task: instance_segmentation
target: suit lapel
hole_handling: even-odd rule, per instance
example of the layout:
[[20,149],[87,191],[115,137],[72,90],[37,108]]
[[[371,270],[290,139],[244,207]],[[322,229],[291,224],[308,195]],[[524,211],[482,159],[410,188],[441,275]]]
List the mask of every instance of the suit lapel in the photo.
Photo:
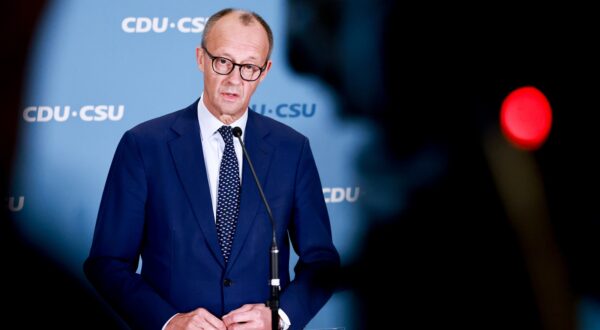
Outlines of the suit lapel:
[[[234,264],[244,244],[250,230],[254,222],[258,211],[264,208],[248,162],[244,157],[243,163],[242,182],[240,213],[238,219],[237,227],[228,266],[230,266]],[[263,189],[267,178],[266,176],[270,164],[273,148],[264,139],[268,133],[268,129],[261,124],[257,115],[249,109],[248,119],[244,136],[244,142],[248,153]],[[269,237],[264,238],[269,240]]]
[[205,165],[197,117],[197,101],[183,112],[171,128],[181,136],[170,141],[169,145],[179,177],[192,207],[193,211],[208,244],[214,256],[224,269],[225,265],[219,243],[218,243],[209,187]]

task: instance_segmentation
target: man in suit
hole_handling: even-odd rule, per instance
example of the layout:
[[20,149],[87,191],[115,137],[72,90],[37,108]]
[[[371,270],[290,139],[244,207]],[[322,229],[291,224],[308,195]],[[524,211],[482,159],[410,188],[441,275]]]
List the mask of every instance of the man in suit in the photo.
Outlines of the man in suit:
[[[271,329],[271,313],[265,302],[269,297],[269,250],[271,243],[272,227],[238,140],[231,143],[230,127],[240,127],[248,151],[273,213],[279,250],[281,287],[280,311],[282,329],[302,329],[332,295],[332,279],[339,266],[339,256],[332,242],[330,225],[318,172],[307,138],[287,126],[248,110],[249,99],[271,68],[272,32],[267,23],[255,13],[226,8],[212,16],[206,24],[201,46],[196,49],[197,63],[204,76],[203,95],[189,107],[143,123],[125,133],[118,146],[109,172],[100,207],[91,252],[84,266],[87,277],[133,328],[155,329]],[[290,241],[299,257],[293,282],[288,271]],[[235,179],[223,179],[222,161],[236,167],[228,173]],[[222,227],[233,233],[233,242],[227,243]],[[141,273],[135,273],[140,255],[143,261]],[[227,214],[234,223],[223,223],[223,213]],[[233,206],[223,208],[225,194]]]

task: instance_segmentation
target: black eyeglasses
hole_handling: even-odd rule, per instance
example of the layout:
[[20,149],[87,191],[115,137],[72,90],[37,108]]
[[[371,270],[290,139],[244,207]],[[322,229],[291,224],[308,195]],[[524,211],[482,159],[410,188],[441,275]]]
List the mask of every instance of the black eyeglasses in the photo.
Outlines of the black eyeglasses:
[[262,67],[252,64],[240,64],[236,63],[229,59],[224,57],[213,56],[206,48],[207,47],[202,47],[206,53],[212,61],[212,67],[214,72],[221,75],[227,75],[231,73],[235,67],[235,66],[239,66],[240,75],[243,80],[248,81],[256,81],[260,77],[262,73],[265,69],[267,63]]

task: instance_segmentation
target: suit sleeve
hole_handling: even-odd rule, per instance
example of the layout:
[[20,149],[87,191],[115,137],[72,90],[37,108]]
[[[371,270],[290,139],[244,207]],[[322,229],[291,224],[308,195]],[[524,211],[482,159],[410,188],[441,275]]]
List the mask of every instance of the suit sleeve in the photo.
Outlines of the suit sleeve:
[[140,150],[132,133],[127,131],[120,142],[113,159],[104,190],[100,206],[90,255],[84,264],[84,272],[90,281],[98,291],[119,313],[133,328],[160,329],[169,318],[178,312],[149,286],[140,275],[136,273],[142,242],[145,218],[145,207],[147,191],[147,182]]
[[292,325],[290,329],[303,329],[308,322],[314,317],[332,295],[335,287],[335,281],[339,274],[340,261],[338,253],[333,244],[330,223],[322,191],[322,187],[317,169],[308,140],[305,139],[296,172],[295,199],[294,213],[289,230],[290,238],[294,249],[300,258],[295,266],[295,278],[281,294],[280,306],[290,318]]

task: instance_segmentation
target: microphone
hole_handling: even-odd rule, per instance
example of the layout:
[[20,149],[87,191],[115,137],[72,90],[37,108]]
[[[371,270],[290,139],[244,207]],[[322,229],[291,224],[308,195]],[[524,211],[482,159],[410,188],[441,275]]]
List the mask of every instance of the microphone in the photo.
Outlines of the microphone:
[[267,306],[271,308],[272,324],[272,330],[279,330],[279,316],[278,312],[279,308],[279,301],[280,281],[278,273],[278,256],[279,252],[276,240],[276,231],[275,222],[269,205],[262,189],[261,185],[254,168],[244,144],[241,138],[242,134],[242,129],[238,127],[232,128],[232,133],[239,141],[245,158],[250,168],[260,195],[267,212],[270,221],[272,226],[272,242],[270,254],[271,278],[270,280],[271,292],[270,300],[267,302]]

